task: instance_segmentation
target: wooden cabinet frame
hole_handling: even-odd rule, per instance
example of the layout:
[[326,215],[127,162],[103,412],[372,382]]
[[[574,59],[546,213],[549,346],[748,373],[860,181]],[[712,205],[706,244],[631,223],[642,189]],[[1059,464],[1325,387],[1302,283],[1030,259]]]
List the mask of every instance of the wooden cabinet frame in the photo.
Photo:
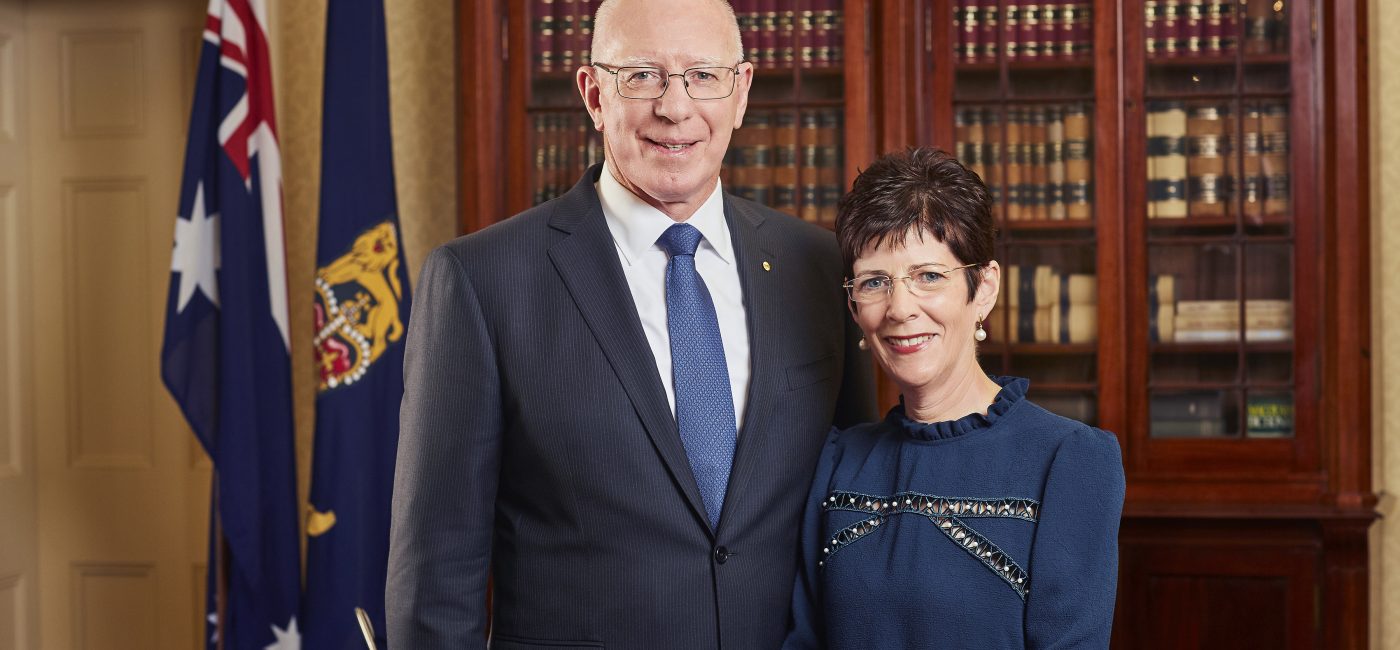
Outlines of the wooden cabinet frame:
[[[1262,553],[1244,565],[1289,580],[1290,607],[1306,608],[1312,593],[1319,614],[1287,628],[1290,647],[1364,648],[1367,637],[1367,531],[1375,518],[1376,497],[1371,488],[1369,173],[1366,0],[1292,0],[1310,19],[1291,21],[1293,182],[1295,437],[1277,440],[1154,440],[1147,436],[1145,296],[1147,238],[1139,206],[1143,205],[1143,69],[1141,0],[1094,1],[1095,260],[1099,293],[1097,371],[1099,424],[1121,437],[1128,479],[1116,645],[1142,648],[1144,640],[1132,635],[1151,576],[1181,575],[1193,549],[1203,550],[1201,571],[1213,576],[1241,574],[1226,567],[1233,551]],[[934,56],[953,32],[949,0],[845,0],[845,181],[880,153],[920,144],[953,149],[952,67]],[[530,73],[524,3],[489,0],[459,4],[461,231],[473,232],[526,207],[529,166],[524,105]],[[893,387],[885,383],[881,391],[886,403],[893,401]],[[1272,569],[1268,557],[1288,559]]]

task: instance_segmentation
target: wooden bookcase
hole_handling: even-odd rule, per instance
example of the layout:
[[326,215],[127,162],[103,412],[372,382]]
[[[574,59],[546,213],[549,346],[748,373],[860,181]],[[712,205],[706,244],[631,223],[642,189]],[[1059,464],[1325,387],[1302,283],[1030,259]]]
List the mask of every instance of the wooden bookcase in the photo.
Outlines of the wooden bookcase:
[[[1038,32],[1021,20],[1032,0],[845,0],[840,3],[839,64],[761,63],[750,110],[796,121],[816,111],[839,114],[839,178],[844,188],[876,153],[927,144],[954,151],[986,178],[998,193],[999,258],[1007,285],[980,356],[987,370],[1031,377],[1031,399],[1118,434],[1129,485],[1122,530],[1115,647],[1360,648],[1367,641],[1367,532],[1376,517],[1371,486],[1367,118],[1365,0],[1115,0],[1083,0],[1073,11],[1088,22],[1064,22],[1066,2],[1035,2]],[[495,0],[459,6],[462,231],[476,231],[541,199],[537,128],[543,115],[582,116],[570,72],[539,72],[536,57],[540,3]],[[799,33],[817,0],[735,3],[738,10],[772,6]],[[1169,4],[1206,25],[1163,28]],[[576,181],[587,145],[561,178]],[[1029,57],[1022,35],[1038,35],[1036,56]],[[895,401],[893,386],[881,383],[883,402]],[[806,214],[800,187],[794,213]],[[963,36],[971,16],[978,36]],[[1062,31],[1045,27],[1046,10]]]

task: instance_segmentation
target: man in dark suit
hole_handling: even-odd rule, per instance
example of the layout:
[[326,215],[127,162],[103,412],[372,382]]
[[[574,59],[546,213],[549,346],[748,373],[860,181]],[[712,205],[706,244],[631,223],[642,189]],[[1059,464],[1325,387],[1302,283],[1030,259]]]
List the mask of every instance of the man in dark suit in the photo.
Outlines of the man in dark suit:
[[796,532],[815,461],[827,430],[874,416],[868,361],[856,351],[857,333],[843,305],[842,268],[834,237],[827,231],[720,191],[718,175],[733,130],[742,122],[752,77],[732,10],[719,0],[608,0],[596,12],[593,62],[575,75],[585,106],[605,141],[606,158],[564,196],[434,250],[421,272],[408,338],[387,589],[388,641],[401,649],[482,647],[486,641],[488,576],[493,583],[492,648],[776,648],[785,635],[796,563]]

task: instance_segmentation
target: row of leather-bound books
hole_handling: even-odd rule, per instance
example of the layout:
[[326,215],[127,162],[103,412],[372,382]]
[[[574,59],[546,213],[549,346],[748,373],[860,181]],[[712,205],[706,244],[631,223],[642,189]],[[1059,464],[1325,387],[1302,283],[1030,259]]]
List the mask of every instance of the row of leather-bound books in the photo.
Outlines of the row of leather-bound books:
[[1097,340],[1097,277],[1091,273],[1073,273],[1048,264],[1032,265],[1011,264],[1004,268],[999,303],[1006,309],[1004,322],[996,318],[985,324],[989,341],[1001,343],[1090,343]]
[[[1047,343],[1070,344],[1091,343],[1097,341],[1097,278],[1095,274],[1069,271],[1050,264],[1026,265],[1009,264],[1004,266],[999,303],[1005,307],[1004,318],[993,318],[986,325],[990,341],[996,343]],[[1242,303],[1232,299],[1179,299],[1177,294],[1178,278],[1172,274],[1153,274],[1148,289],[1149,339],[1157,343],[1210,343],[1239,342],[1242,336],[1247,342],[1274,342],[1291,340],[1293,323],[1292,302],[1287,299],[1250,298]]]
[[[1245,54],[1262,54],[1287,52],[1287,25],[1283,2],[1272,0],[1250,0],[1236,5],[1236,0],[1146,0],[1144,8],[1144,41],[1148,58],[1162,58],[1225,55],[1235,53],[1237,44],[1243,39]],[[1241,35],[1238,11],[1244,12],[1244,29]]]
[[[731,3],[740,28],[745,48],[744,59],[761,66],[825,67],[842,62],[842,41],[843,13],[840,0],[804,0],[780,2],[776,0],[735,0]],[[530,24],[534,51],[534,67],[537,72],[568,72],[590,62],[593,14],[602,0],[533,0]]]
[[1241,116],[1230,103],[1151,102],[1147,107],[1147,217],[1154,219],[1179,219],[1191,217],[1221,217],[1233,215],[1238,204],[1246,217],[1288,214],[1290,203],[1289,139],[1288,104],[1282,100],[1243,104]]
[[[1239,393],[1234,391],[1208,390],[1191,390],[1174,392],[1154,392],[1150,404],[1151,422],[1149,427],[1153,438],[1186,438],[1233,437],[1238,435]],[[1256,391],[1250,390],[1245,399],[1245,425],[1244,436],[1248,438],[1284,438],[1294,435],[1294,402],[1291,394],[1272,390]]]
[[994,201],[1004,204],[1006,219],[1010,221],[1050,220],[1087,220],[1092,217],[1093,171],[1090,110],[1084,103],[1056,105],[1013,106],[1002,109],[991,107],[963,107],[956,110],[956,156],[983,179],[992,191]]
[[571,72],[578,66],[586,64],[590,61],[593,17],[593,12],[603,0],[533,0],[531,20],[534,54],[534,67],[537,72]]
[[[742,127],[734,132],[721,173],[725,189],[734,194],[812,221],[834,222],[837,203],[843,192],[841,173],[843,167],[842,118],[840,109],[815,109],[811,110],[749,110]],[[573,186],[584,168],[603,160],[602,139],[583,112],[540,112],[532,117],[533,203],[538,204],[558,196]]]
[[725,186],[731,193],[797,216],[809,221],[831,223],[836,219],[837,204],[844,190],[842,180],[843,159],[842,116],[840,108],[799,110],[751,110],[746,114],[742,128],[735,131],[727,155],[722,178]]
[[779,67],[822,67],[836,65],[843,60],[842,38],[844,17],[841,0],[732,0],[732,4],[742,35],[745,48],[745,59],[760,66]]
[[1046,60],[1087,58],[1092,52],[1092,2],[1025,2],[1018,0],[961,0],[954,8],[953,20],[958,37],[955,53],[960,62],[988,62],[996,60],[1000,51],[1006,60]]
[[532,116],[531,144],[533,151],[532,203],[538,204],[561,195],[574,185],[585,168],[603,160],[602,135],[594,130],[586,113],[579,111],[566,113],[537,113]]
[[1246,342],[1275,342],[1292,340],[1293,322],[1292,301],[1286,298],[1252,298],[1245,300],[1243,306],[1238,299],[1183,299],[1178,297],[1178,277],[1172,274],[1157,274],[1150,277],[1148,286],[1149,340],[1159,343],[1219,343],[1240,341],[1242,329]]

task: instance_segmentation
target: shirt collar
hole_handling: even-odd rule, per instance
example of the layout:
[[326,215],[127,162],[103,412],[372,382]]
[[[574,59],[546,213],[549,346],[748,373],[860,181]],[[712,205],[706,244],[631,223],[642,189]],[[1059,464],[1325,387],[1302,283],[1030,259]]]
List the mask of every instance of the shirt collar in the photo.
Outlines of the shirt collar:
[[[644,201],[619,183],[613,176],[606,161],[596,187],[607,223],[625,263],[631,265],[645,252],[657,246],[656,242],[666,230],[676,222],[667,215]],[[733,263],[733,246],[725,217],[721,183],[717,181],[713,192],[694,214],[685,222],[699,230],[703,236],[702,247],[706,244],[727,264]]]

